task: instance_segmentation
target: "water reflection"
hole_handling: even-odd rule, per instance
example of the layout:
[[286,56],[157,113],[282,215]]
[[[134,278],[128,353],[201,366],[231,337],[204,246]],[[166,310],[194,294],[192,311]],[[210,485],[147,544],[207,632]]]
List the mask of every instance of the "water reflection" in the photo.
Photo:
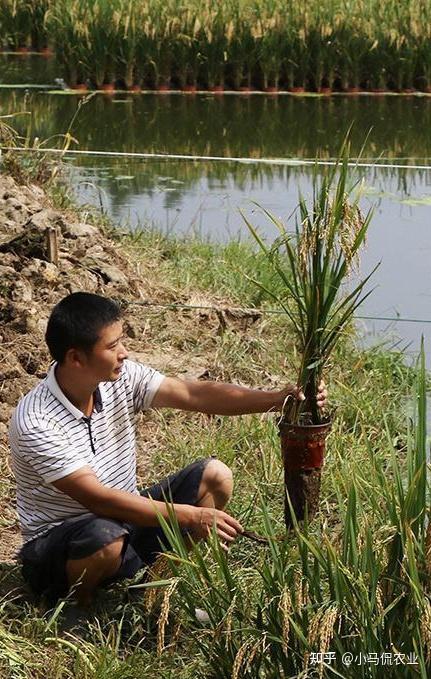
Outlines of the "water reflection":
[[[358,156],[367,136],[363,153],[364,158],[431,158],[431,136],[423,133],[431,126],[431,97],[351,97],[307,98],[259,96],[163,95],[125,95],[94,95],[82,108],[72,130],[79,140],[80,148],[90,149],[138,152],[162,152],[233,157],[291,157],[310,158],[335,156],[351,124],[352,153]],[[25,110],[32,112],[31,132],[43,138],[65,132],[77,108],[79,97],[75,95],[50,95],[44,92],[4,91],[0,91],[0,105],[4,114]]]
[[[428,164],[431,157],[431,136],[424,133],[431,125],[431,98],[348,98],[236,97],[153,95],[110,97],[96,94],[83,106],[71,130],[82,149],[262,158],[310,158],[335,156],[351,123],[352,153],[357,156],[366,138],[363,158],[383,157],[404,164]],[[238,208],[254,211],[253,200],[285,219],[297,205],[299,185],[306,194],[310,191],[310,169],[271,165],[252,165],[235,162],[218,162],[153,160],[143,161],[107,158],[81,157],[70,162],[70,170],[79,198],[102,206],[117,220],[133,224],[155,224],[161,228],[184,233],[193,231],[215,239],[244,237],[245,231]],[[382,263],[375,278],[378,288],[365,304],[364,315],[431,319],[430,232],[430,171],[374,167],[363,174],[367,190],[363,200],[366,209],[372,202],[376,207],[367,249],[362,261],[363,271],[369,271],[379,259]],[[21,132],[44,139],[66,131],[77,108],[79,98],[75,96],[3,91],[0,95],[1,113],[30,111],[31,115],[17,119]],[[396,332],[415,349],[422,331],[426,334],[430,325],[396,324]],[[268,223],[256,211],[252,218],[269,238],[273,235]],[[378,335],[389,325],[384,321],[374,325]]]
[[62,67],[58,67],[55,58],[46,58],[40,54],[22,55],[13,55],[0,53],[0,84],[54,84],[54,79],[61,74]]

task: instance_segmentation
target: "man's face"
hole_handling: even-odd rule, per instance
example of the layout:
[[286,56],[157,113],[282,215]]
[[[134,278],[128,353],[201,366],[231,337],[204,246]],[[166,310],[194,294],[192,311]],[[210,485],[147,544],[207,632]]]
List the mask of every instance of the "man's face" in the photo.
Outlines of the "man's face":
[[99,382],[108,381],[115,381],[120,375],[123,361],[127,358],[127,351],[123,344],[123,323],[119,320],[99,330],[99,337],[90,354],[86,356],[86,369],[90,371]]

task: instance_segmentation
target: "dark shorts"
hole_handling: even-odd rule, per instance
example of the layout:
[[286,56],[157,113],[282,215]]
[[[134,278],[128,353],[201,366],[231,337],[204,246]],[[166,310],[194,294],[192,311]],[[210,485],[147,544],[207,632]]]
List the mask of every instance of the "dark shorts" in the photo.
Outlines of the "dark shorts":
[[[68,519],[45,534],[25,544],[19,554],[24,578],[28,583],[35,594],[42,596],[52,603],[67,593],[66,562],[71,559],[82,559],[94,553],[121,536],[125,536],[121,566],[114,579],[115,581],[133,577],[139,569],[152,563],[167,543],[162,527],[140,527],[112,519],[100,517],[89,512]],[[198,498],[198,491],[204,469],[211,458],[196,461],[162,481],[140,491],[140,495],[159,501],[166,499],[175,503],[196,505]]]

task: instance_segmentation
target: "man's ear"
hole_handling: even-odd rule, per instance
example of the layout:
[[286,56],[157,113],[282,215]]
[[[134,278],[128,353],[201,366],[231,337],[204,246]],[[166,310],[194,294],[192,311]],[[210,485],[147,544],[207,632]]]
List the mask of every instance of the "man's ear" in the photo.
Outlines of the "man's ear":
[[69,366],[75,368],[83,367],[87,361],[87,357],[84,351],[75,348],[71,348],[66,352],[64,360],[64,364]]

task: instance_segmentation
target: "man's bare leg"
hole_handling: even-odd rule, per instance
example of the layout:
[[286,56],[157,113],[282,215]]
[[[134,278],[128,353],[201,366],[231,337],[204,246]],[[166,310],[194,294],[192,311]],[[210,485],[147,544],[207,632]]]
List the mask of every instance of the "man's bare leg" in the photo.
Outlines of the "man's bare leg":
[[[120,537],[88,557],[81,559],[68,560],[65,564],[69,587],[80,581],[75,595],[79,605],[85,607],[89,606],[93,599],[95,591],[101,582],[115,575],[121,564],[121,555],[125,537]],[[233,489],[233,479],[231,470],[221,461],[215,459],[209,461],[204,470],[198,492],[197,506],[208,507],[223,510],[231,497]]]
[[87,607],[91,605],[97,586],[106,579],[115,575],[121,564],[121,557],[124,541],[124,537],[120,537],[89,556],[82,559],[71,559],[66,562],[66,571],[69,587],[78,582],[77,588],[75,596],[79,605],[83,607]]

